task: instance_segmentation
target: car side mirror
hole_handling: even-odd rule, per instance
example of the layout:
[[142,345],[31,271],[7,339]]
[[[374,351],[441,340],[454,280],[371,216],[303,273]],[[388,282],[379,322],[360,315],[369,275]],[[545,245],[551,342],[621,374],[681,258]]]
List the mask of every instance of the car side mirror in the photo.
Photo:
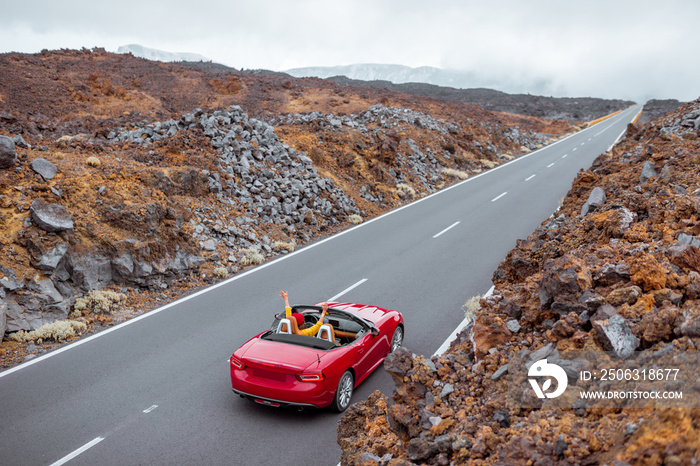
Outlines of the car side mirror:
[[375,337],[379,335],[380,332],[379,331],[376,327],[371,327],[370,329],[370,333]]

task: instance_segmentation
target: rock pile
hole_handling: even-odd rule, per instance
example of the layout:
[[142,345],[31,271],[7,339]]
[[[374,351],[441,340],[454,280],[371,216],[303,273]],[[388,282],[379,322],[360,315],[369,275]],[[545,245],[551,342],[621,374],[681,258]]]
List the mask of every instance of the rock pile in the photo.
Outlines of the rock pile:
[[[221,202],[234,208],[243,207],[246,214],[233,223],[217,219],[206,221],[203,209],[195,213],[195,237],[203,242],[228,243],[240,238],[243,247],[261,249],[266,253],[270,252],[269,239],[258,245],[254,233],[244,231],[256,225],[265,224],[285,225],[292,234],[297,234],[297,225],[312,224],[336,225],[348,216],[361,213],[352,200],[328,178],[320,176],[309,157],[281,142],[270,124],[250,117],[237,105],[208,114],[199,109],[183,115],[179,119],[147,125],[130,131],[110,132],[109,143],[125,143],[148,144],[162,141],[182,130],[202,131],[219,155],[218,166],[222,174],[207,172],[210,192],[215,193]],[[308,240],[302,228],[299,235]]]
[[[509,384],[515,382],[517,361],[532,363],[544,359],[560,363],[569,376],[579,373],[581,360],[562,361],[560,353],[573,351],[606,352],[618,362],[643,349],[658,357],[675,357],[674,362],[696,361],[700,342],[700,171],[700,129],[694,125],[700,115],[700,99],[643,128],[629,127],[625,141],[596,160],[590,170],[580,172],[559,211],[513,249],[494,273],[495,293],[481,302],[472,325],[462,333],[446,354],[429,359],[401,350],[388,357],[385,364],[397,387],[392,401],[378,393],[351,408],[338,425],[338,440],[343,450],[342,464],[384,465],[415,464],[694,464],[700,462],[700,416],[696,405],[700,387],[692,376],[698,365],[681,369],[691,371],[691,379],[682,386],[688,409],[653,408],[633,409],[592,407],[578,401],[570,410],[544,406],[530,408],[512,404]],[[604,381],[595,381],[598,390],[609,389]]]
[[[503,161],[552,141],[552,136],[516,126],[504,126],[468,118],[463,121],[446,121],[412,109],[376,104],[365,110],[348,115],[326,114],[319,111],[281,115],[270,119],[270,123],[282,128],[286,134],[302,131],[315,133],[317,145],[305,149],[312,156],[322,152],[334,154],[340,169],[358,170],[357,179],[365,183],[361,188],[361,197],[371,203],[384,204],[388,193],[377,188],[378,183],[386,187],[395,184],[397,188],[394,193],[401,199],[410,198],[405,187],[410,186],[414,196],[432,192],[456,177],[461,179],[497,165]],[[338,168],[329,167],[333,172]]]

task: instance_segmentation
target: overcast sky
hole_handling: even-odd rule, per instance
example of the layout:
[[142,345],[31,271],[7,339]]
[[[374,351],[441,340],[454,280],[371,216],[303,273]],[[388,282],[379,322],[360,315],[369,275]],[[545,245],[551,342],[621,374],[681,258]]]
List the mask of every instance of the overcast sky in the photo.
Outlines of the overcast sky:
[[115,52],[120,45],[137,44],[166,51],[196,53],[234,68],[285,70],[296,67],[380,63],[435,67],[470,71],[495,80],[516,83],[522,89],[502,89],[511,92],[532,92],[544,83],[556,96],[622,98],[643,102],[650,98],[672,98],[687,101],[700,97],[700,2],[693,0],[586,0],[582,1],[550,0],[435,0],[431,2],[412,0],[184,0],[122,0],[118,2],[65,0],[0,0],[0,53],[13,51],[33,53],[46,49],[102,47]]

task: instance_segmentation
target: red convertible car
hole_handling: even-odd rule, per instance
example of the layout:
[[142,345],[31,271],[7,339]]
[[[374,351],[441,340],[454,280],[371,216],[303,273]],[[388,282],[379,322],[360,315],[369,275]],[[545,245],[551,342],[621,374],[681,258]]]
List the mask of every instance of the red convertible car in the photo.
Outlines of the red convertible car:
[[[311,337],[298,334],[297,320],[293,318],[285,318],[284,312],[276,316],[271,329],[252,338],[235,351],[230,359],[230,372],[233,391],[243,397],[265,405],[277,407],[288,406],[321,408],[329,406],[340,413],[349,406],[354,388],[382,363],[388,354],[402,345],[404,333],[403,316],[397,311],[362,304],[327,302],[329,307],[324,322],[316,336]],[[314,306],[294,306],[291,312],[303,314],[306,328],[318,322],[322,309],[320,303]]]

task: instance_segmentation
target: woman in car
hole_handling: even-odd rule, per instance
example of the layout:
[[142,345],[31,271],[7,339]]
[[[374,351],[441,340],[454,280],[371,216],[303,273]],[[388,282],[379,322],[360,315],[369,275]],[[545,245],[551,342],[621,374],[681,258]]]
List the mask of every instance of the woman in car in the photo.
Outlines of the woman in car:
[[299,313],[292,313],[292,309],[289,303],[288,297],[288,293],[280,290],[279,295],[284,298],[285,304],[286,318],[296,320],[299,334],[314,337],[323,324],[324,318],[328,309],[328,305],[323,302],[322,309],[322,313],[320,319],[311,327],[307,329],[302,329],[304,322],[304,316]]

